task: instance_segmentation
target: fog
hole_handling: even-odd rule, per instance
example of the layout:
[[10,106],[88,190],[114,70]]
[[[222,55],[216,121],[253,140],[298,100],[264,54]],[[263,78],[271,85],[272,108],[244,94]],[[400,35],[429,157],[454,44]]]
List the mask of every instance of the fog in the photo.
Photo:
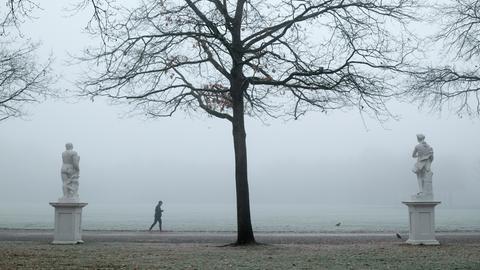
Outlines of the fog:
[[[112,106],[102,99],[93,101],[87,100],[52,100],[28,107],[29,115],[22,119],[10,119],[0,123],[0,203],[25,202],[43,204],[61,197],[61,181],[60,177],[61,155],[65,142],[72,142],[80,157],[80,198],[90,203],[150,203],[160,199],[169,203],[235,203],[233,142],[230,123],[224,120],[181,112],[170,118],[146,119],[141,116],[125,117],[126,107]],[[447,110],[440,113],[421,110],[411,104],[391,102],[390,109],[400,118],[382,124],[353,110],[338,111],[325,114],[313,112],[296,121],[248,119],[246,123],[250,193],[252,204],[333,203],[391,205],[398,204],[417,191],[416,177],[411,170],[415,161],[411,156],[417,133],[423,133],[435,152],[435,159],[432,165],[435,198],[452,207],[480,207],[478,192],[480,188],[480,119],[460,118]],[[70,88],[79,71],[78,67],[65,65],[69,54],[78,54],[88,42],[88,38],[80,33],[86,24],[87,14],[68,15],[61,1],[44,2],[34,21],[26,23],[21,29],[34,40],[42,40],[41,59],[46,59],[51,53],[55,58],[54,71],[62,75],[54,87],[61,89]]]

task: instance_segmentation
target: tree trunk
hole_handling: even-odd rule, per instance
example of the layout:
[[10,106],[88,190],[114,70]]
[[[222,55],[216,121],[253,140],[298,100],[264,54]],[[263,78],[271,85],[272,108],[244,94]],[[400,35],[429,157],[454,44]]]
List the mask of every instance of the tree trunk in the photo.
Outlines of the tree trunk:
[[246,245],[255,243],[255,240],[251,223],[249,199],[249,189],[248,185],[247,164],[246,137],[244,122],[244,111],[243,98],[242,96],[233,102],[233,119],[232,123],[233,129],[233,136],[235,156],[235,170],[236,188],[237,210],[237,245]]

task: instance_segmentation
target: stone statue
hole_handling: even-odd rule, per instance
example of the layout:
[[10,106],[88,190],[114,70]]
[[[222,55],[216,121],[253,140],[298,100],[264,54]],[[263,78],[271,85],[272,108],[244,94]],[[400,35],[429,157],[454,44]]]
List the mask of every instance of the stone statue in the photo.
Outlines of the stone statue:
[[62,158],[63,162],[61,170],[61,176],[63,184],[63,196],[59,201],[78,201],[79,199],[78,195],[79,179],[79,164],[80,158],[76,151],[73,150],[73,143],[66,143],[66,150],[62,154]]
[[419,144],[415,146],[412,156],[413,158],[417,158],[417,162],[416,162],[412,171],[417,175],[417,179],[419,187],[419,191],[415,196],[414,194],[414,199],[433,199],[432,178],[433,174],[431,171],[431,164],[433,161],[433,148],[425,142],[425,136],[422,134],[417,134],[417,139]]

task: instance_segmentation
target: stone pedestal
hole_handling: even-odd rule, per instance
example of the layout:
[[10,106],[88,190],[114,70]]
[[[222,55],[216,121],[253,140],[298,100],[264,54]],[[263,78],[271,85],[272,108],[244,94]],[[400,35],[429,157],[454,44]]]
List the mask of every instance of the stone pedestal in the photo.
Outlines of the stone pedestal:
[[409,212],[409,238],[406,243],[414,245],[439,245],[439,242],[435,238],[435,214],[434,210],[435,206],[441,203],[440,201],[433,201],[420,200],[416,201],[407,201],[401,202],[408,206]]
[[83,243],[81,236],[82,231],[81,226],[82,212],[82,208],[86,206],[88,203],[72,202],[52,202],[50,203],[55,209],[55,220],[54,237],[53,244],[74,244]]

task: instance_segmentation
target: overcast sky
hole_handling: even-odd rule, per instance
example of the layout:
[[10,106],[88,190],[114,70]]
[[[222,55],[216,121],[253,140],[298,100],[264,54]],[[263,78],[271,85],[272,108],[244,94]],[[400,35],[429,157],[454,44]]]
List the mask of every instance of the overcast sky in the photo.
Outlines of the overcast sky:
[[[73,101],[51,100],[28,108],[29,116],[25,119],[10,119],[0,123],[0,202],[23,202],[46,203],[61,197],[61,153],[66,142],[71,142],[81,157],[80,199],[92,203],[149,203],[161,199],[170,203],[233,203],[235,199],[234,180],[234,157],[230,123],[226,121],[197,115],[178,114],[171,118],[148,120],[138,117],[121,117],[126,108],[108,105],[103,99],[92,102],[88,100]],[[451,206],[480,206],[478,195],[480,188],[480,119],[460,118],[446,110],[441,114],[418,110],[415,105],[391,103],[391,110],[401,116],[399,121],[393,120],[381,125],[375,120],[361,117],[355,110],[334,112],[326,114],[312,113],[297,121],[268,120],[266,124],[252,118],[246,121],[250,191],[252,203],[333,203],[398,204],[417,191],[416,176],[410,171],[415,161],[411,156],[417,133],[423,133],[435,152],[433,185],[436,198]],[[66,66],[69,54],[78,54],[88,42],[88,37],[81,33],[88,19],[88,13],[71,16],[64,10],[66,1],[42,1],[43,10],[36,13],[37,19],[24,25],[25,34],[42,42],[40,57],[45,60],[51,53],[55,58],[55,71],[63,76],[56,86],[61,89],[70,88],[79,70],[76,66]]]

